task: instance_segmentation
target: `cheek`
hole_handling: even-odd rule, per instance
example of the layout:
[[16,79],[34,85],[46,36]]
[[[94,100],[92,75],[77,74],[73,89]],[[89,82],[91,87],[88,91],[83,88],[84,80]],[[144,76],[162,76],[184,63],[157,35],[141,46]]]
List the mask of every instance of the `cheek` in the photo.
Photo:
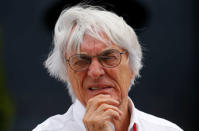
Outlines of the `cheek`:
[[109,73],[112,77],[119,87],[120,92],[122,96],[124,96],[128,95],[128,92],[131,79],[130,72],[130,71],[128,67],[129,66],[120,66],[122,67],[115,68],[109,71],[111,72]]
[[73,91],[75,95],[78,99],[81,99],[82,95],[81,97],[82,91],[82,83],[84,75],[84,74],[78,72],[78,73],[73,72],[75,71],[72,71],[68,72],[68,74],[69,80],[73,89]]

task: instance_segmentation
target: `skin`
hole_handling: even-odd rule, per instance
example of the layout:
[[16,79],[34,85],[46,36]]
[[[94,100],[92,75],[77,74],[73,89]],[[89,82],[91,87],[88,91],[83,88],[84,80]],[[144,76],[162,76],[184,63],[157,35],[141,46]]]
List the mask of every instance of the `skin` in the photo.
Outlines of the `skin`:
[[[67,71],[70,83],[71,83],[74,93],[77,99],[85,106],[86,110],[83,120],[85,126],[88,131],[108,131],[112,130],[110,125],[110,121],[114,126],[117,131],[123,130],[121,131],[127,130],[130,122],[130,114],[128,110],[128,91],[131,79],[133,79],[134,75],[129,65],[128,60],[128,52],[122,55],[121,63],[117,67],[111,68],[107,68],[102,66],[96,57],[92,58],[92,62],[87,70],[79,72],[73,71],[67,64]],[[91,56],[95,56],[108,49],[116,49],[120,51],[120,52],[125,51],[113,43],[112,46],[108,46],[101,41],[95,39],[89,35],[85,35],[81,44],[80,48],[80,52]],[[68,58],[72,55],[77,53],[73,51],[69,54],[66,53],[66,58]],[[99,90],[92,91],[88,89],[91,87],[97,87]]]

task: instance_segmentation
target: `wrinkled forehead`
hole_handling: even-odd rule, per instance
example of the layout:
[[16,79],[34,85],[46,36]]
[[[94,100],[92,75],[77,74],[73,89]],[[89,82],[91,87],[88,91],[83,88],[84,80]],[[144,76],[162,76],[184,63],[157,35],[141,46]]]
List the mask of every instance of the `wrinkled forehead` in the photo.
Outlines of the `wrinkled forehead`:
[[94,52],[99,53],[108,48],[110,48],[114,45],[109,39],[105,38],[104,37],[103,41],[97,39],[87,34],[85,36],[84,34],[83,40],[80,46],[80,52],[90,52],[92,56],[93,55],[98,55],[93,53],[96,53]]
[[[74,28],[73,28],[69,37],[69,38],[66,43],[66,52],[69,56],[74,54],[78,54],[84,52],[100,52],[108,48],[113,48],[111,47],[116,46],[112,40],[102,31],[95,33],[97,32],[92,33],[94,32],[85,31],[83,35],[82,36],[80,35],[76,32],[74,32]],[[69,43],[69,48],[68,46]]]
[[70,58],[71,55],[78,54],[86,54],[91,56],[95,56],[98,55],[104,51],[110,49],[114,49],[112,48],[120,50],[120,48],[112,42],[110,44],[110,40],[106,39],[104,39],[104,41],[99,40],[87,34],[85,35],[84,36],[83,40],[80,44],[80,50],[75,49],[71,49],[71,51],[67,53]]

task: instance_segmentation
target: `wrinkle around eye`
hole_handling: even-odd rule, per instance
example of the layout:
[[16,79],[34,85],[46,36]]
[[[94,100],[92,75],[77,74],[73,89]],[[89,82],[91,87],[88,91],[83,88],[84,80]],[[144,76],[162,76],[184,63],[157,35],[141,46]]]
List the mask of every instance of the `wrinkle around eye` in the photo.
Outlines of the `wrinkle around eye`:
[[76,61],[74,64],[73,62],[73,65],[78,66],[84,66],[89,64],[90,62],[86,60],[78,60],[80,61]]
[[101,56],[100,59],[102,61],[115,60],[119,59],[115,56]]

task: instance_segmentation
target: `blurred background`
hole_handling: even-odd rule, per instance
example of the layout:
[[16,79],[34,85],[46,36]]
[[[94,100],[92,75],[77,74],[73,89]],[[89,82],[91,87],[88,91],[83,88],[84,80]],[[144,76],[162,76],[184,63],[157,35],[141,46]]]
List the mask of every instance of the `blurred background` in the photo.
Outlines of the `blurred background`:
[[[141,72],[142,77],[136,81],[135,85],[132,89],[129,94],[133,100],[137,108],[143,111],[169,120],[175,123],[185,130],[190,131],[194,131],[199,128],[197,126],[198,119],[199,77],[199,42],[198,38],[199,30],[198,26],[199,20],[199,11],[198,7],[199,3],[197,0],[123,0],[119,1],[109,0],[101,0],[95,1],[90,0],[89,3],[95,5],[101,5],[107,9],[112,11],[124,17],[128,24],[132,26],[137,33],[144,52],[144,58],[143,60],[144,66]],[[12,0],[2,0],[0,4],[0,131],[29,131],[52,115],[65,113],[71,104],[71,100],[67,92],[66,85],[50,77],[44,68],[43,63],[52,47],[53,28],[57,18],[64,7],[72,6],[80,2],[79,0],[18,0],[20,1]]]

